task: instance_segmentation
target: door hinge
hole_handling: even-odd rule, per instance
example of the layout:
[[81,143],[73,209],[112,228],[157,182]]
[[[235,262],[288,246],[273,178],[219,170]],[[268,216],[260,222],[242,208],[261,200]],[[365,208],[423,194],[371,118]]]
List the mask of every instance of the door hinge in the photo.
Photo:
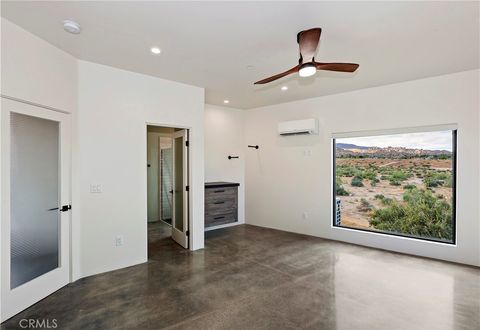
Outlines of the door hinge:
[[189,142],[188,139],[185,143],[186,147],[189,147]]
[[186,231],[186,236],[189,236],[189,230]]
[[186,189],[187,193],[189,190],[189,186],[187,184]]

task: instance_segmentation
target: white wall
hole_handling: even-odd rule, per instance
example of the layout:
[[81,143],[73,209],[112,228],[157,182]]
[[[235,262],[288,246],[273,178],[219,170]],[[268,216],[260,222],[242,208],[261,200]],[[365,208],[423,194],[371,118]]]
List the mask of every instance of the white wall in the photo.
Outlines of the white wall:
[[[191,244],[194,249],[203,248],[204,240],[204,93],[203,89],[117,69],[88,62],[79,61],[79,107],[77,125],[78,178],[76,182],[80,199],[78,210],[81,221],[81,229],[80,233],[81,245],[80,267],[82,276],[98,273],[147,261],[147,192],[146,159],[146,123],[190,128],[191,189],[193,218]],[[101,184],[103,189],[102,194],[90,194],[89,184]],[[115,235],[123,235],[125,243],[123,247],[114,247]]]
[[[243,110],[221,107],[207,104],[205,108],[205,182],[220,181],[236,182],[241,184],[238,189],[238,224],[245,223],[245,153],[250,151],[246,149],[246,143],[244,135],[244,131],[245,111]],[[238,159],[227,159],[229,155],[241,157]],[[250,149],[252,154],[255,149]]]
[[1,88],[0,95],[19,101],[34,104],[38,106],[60,110],[67,113],[74,113],[77,108],[77,60],[73,57],[7,20],[1,17]]
[[[251,142],[261,141],[261,148],[258,153],[247,153],[246,158],[246,215],[247,223],[402,252],[476,265],[480,265],[479,185],[479,70],[469,71],[391,85],[255,109],[247,111],[245,137]],[[363,232],[332,228],[332,170],[331,133],[437,125],[451,123],[458,124],[457,242],[457,246],[448,245]],[[321,133],[316,136],[302,136],[280,137],[277,133],[277,123],[286,120],[300,119],[309,117],[319,118]],[[304,211],[310,215],[306,220],[301,217]]]
[[77,60],[72,56],[5,19],[1,17],[1,94],[13,98],[19,99],[44,106],[59,109],[66,112],[74,112],[77,106]]
[[[1,94],[8,97],[73,114],[72,199],[72,276],[74,280],[89,275],[146,261],[147,256],[146,239],[146,123],[190,127],[191,131],[191,156],[194,163],[192,174],[192,187],[194,227],[191,245],[194,249],[203,248],[203,229],[204,141],[203,136],[204,114],[204,93],[203,89],[80,61],[3,18],[1,22],[1,79]],[[89,189],[90,182],[103,184],[103,194],[90,194]],[[114,238],[121,233],[125,238],[125,246],[114,249]],[[81,114],[76,110],[81,107]]]

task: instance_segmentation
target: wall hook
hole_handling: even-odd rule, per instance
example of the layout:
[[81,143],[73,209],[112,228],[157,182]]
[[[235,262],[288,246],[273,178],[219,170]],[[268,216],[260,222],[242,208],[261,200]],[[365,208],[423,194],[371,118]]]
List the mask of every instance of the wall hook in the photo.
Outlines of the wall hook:
[[259,146],[257,145],[248,145],[249,148],[252,148],[259,149]]
[[229,154],[228,158],[229,160],[233,159],[237,159],[240,157],[238,156],[230,156]]

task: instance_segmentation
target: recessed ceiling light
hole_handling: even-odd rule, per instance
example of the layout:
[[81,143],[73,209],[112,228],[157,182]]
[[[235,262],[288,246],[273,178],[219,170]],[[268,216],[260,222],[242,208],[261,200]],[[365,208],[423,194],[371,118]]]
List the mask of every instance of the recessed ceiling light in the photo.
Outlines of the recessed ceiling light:
[[78,34],[81,32],[81,28],[79,24],[77,22],[70,20],[66,20],[64,21],[63,22],[63,26],[65,31],[74,34]]
[[281,90],[284,91],[288,90],[288,86],[283,86],[282,85]]
[[223,102],[224,104],[228,104],[229,102],[229,100],[224,100]]
[[156,55],[160,54],[161,53],[161,49],[157,47],[152,47],[151,50],[152,53]]

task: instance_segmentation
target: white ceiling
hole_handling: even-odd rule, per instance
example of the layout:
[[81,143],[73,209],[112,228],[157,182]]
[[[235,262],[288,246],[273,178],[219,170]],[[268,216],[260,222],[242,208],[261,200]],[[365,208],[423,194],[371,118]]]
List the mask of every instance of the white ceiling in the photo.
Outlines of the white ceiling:
[[[66,51],[81,59],[206,88],[206,103],[223,105],[223,99],[230,99],[229,106],[244,109],[337,93],[420,78],[479,68],[479,2],[219,2],[116,2],[108,1],[16,2],[2,1],[2,16]],[[314,77],[301,79],[294,75],[263,86],[254,86],[253,82],[288,69],[297,64],[298,58],[297,31],[319,26],[323,29],[317,60],[360,63],[360,67],[355,74],[328,72],[318,72]],[[63,31],[61,22],[66,19],[78,20],[84,31],[79,35],[72,35]],[[151,56],[149,48],[155,45],[163,49],[160,56]],[[288,91],[279,90],[282,85],[290,86]]]

